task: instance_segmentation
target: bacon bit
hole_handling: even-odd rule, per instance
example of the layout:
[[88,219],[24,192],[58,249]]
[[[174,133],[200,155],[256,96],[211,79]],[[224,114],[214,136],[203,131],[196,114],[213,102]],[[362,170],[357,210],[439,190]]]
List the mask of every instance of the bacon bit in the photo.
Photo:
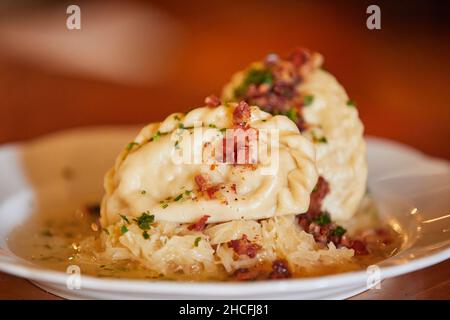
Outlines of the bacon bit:
[[211,186],[206,189],[206,192],[209,198],[212,199],[216,198],[216,191],[217,193],[220,189],[220,186],[218,185],[213,185],[215,186]]
[[352,249],[355,251],[355,255],[368,255],[369,253],[363,241],[357,240],[353,240],[350,247]]
[[199,174],[194,177],[194,179],[196,183],[199,188],[200,191],[205,191],[207,188],[208,182],[206,178],[202,175]]
[[309,51],[306,49],[301,48],[297,48],[289,55],[288,59],[292,62],[295,67],[300,67],[305,64],[309,61],[311,55]]
[[214,107],[218,107],[221,103],[220,99],[215,95],[211,95],[207,97],[206,97],[204,101],[207,106],[212,108]]
[[329,183],[321,176],[320,176],[313,191],[310,196],[310,204],[307,213],[307,215],[311,217],[315,217],[321,214],[322,201],[330,191]]
[[289,278],[291,277],[291,273],[289,270],[287,263],[283,260],[274,260],[272,264],[272,271],[269,275],[269,279],[284,279]]
[[255,280],[259,274],[260,273],[256,270],[251,270],[247,268],[239,268],[234,272],[234,276],[237,281],[244,281]]
[[207,178],[200,174],[194,177],[194,179],[201,192],[206,192],[207,196],[211,199],[217,198],[216,197],[216,193],[220,190],[221,186],[219,185],[212,185],[208,182]]
[[244,101],[240,101],[233,112],[233,124],[240,127],[245,127],[245,126],[250,119],[251,115],[251,110],[248,104]]
[[234,182],[231,186],[231,190],[236,194],[237,194],[237,190],[236,185]]
[[213,171],[216,169],[216,165],[215,164],[211,164],[210,166],[210,170]]
[[188,230],[192,231],[193,230],[197,231],[201,231],[205,229],[207,220],[208,220],[210,216],[208,215],[204,215],[195,223],[188,226]]
[[228,247],[233,248],[234,251],[239,255],[246,255],[251,258],[252,258],[256,257],[257,253],[258,250],[261,249],[261,246],[248,240],[247,236],[243,235],[241,239],[233,240],[229,241],[228,243]]

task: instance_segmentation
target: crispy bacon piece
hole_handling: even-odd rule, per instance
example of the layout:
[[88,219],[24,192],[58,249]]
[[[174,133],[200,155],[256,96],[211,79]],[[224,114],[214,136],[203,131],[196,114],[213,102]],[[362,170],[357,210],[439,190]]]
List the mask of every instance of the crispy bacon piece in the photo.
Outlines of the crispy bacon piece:
[[351,243],[350,248],[354,250],[355,251],[355,255],[359,256],[361,255],[365,255],[369,254],[369,253],[364,242],[360,240],[352,240]]
[[191,230],[198,231],[202,231],[206,227],[206,223],[210,216],[208,215],[204,215],[196,222],[195,223],[188,226],[188,230],[193,231]]
[[300,67],[305,64],[309,61],[311,55],[309,51],[305,49],[301,48],[295,48],[291,53],[288,58],[292,63],[295,67]]
[[208,185],[208,181],[207,180],[204,176],[199,174],[194,177],[194,179],[196,183],[199,188],[200,191],[206,191]]
[[211,95],[207,97],[206,97],[204,101],[207,106],[212,108],[214,107],[218,107],[221,103],[220,98],[215,95]]
[[310,217],[315,217],[321,214],[321,208],[323,199],[324,199],[329,192],[330,190],[328,182],[321,176],[320,176],[314,189],[310,196],[310,204],[307,213]]
[[240,101],[233,112],[233,124],[236,126],[241,127],[245,127],[251,116],[251,110],[249,105],[244,101]]
[[238,268],[234,273],[234,278],[238,281],[246,281],[255,280],[259,274],[260,273],[256,270],[251,270],[247,268]]
[[206,188],[206,193],[210,199],[212,199],[216,198],[216,192],[217,192],[220,190],[220,186],[218,185],[214,185]]
[[269,275],[269,279],[284,279],[289,278],[291,277],[291,273],[289,270],[287,262],[283,260],[274,260],[272,264],[272,271]]
[[199,174],[194,177],[194,179],[198,187],[200,192],[205,192],[207,196],[211,199],[214,199],[216,196],[216,192],[220,190],[220,185],[211,185],[208,180],[205,176]]
[[234,251],[239,255],[246,255],[251,258],[252,258],[256,257],[258,250],[261,249],[261,246],[248,240],[247,236],[243,235],[241,239],[233,240],[229,241],[228,243],[228,247],[233,248]]

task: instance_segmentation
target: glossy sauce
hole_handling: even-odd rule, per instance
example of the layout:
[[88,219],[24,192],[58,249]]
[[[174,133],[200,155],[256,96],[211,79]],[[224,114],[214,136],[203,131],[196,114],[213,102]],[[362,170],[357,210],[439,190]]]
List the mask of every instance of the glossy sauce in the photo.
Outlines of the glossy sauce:
[[[17,255],[41,267],[65,272],[70,264],[79,266],[83,274],[103,277],[178,280],[196,280],[183,278],[169,279],[144,267],[135,261],[124,260],[116,262],[102,260],[95,252],[101,249],[100,235],[103,231],[99,226],[97,209],[92,206],[87,206],[82,208],[66,210],[72,214],[65,215],[46,213],[38,213],[23,224],[15,229],[9,238],[9,247]],[[313,273],[294,274],[293,277],[307,277],[331,274],[361,269],[381,261],[395,254],[401,247],[403,240],[400,230],[395,230],[388,224],[382,224],[374,205],[369,199],[365,199],[358,213],[348,222],[340,223],[347,229],[349,234],[366,240],[370,254],[363,256],[355,256],[351,263],[331,267],[315,268]],[[260,266],[262,275],[270,273],[270,267],[266,264]],[[88,248],[79,245],[85,243],[85,239],[90,239]]]

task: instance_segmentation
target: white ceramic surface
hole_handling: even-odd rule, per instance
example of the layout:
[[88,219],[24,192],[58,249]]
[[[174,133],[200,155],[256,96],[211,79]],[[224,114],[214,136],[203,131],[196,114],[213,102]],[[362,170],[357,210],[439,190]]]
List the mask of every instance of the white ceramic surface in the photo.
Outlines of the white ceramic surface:
[[[13,228],[22,222],[33,213],[33,208],[37,200],[50,208],[66,201],[81,203],[96,201],[101,198],[103,174],[112,163],[116,154],[135,135],[136,128],[106,127],[73,130],[44,137],[27,143],[7,145],[0,148],[0,270],[29,279],[45,290],[67,298],[172,299],[343,299],[365,290],[376,274],[365,270],[315,278],[245,283],[197,283],[110,279],[81,276],[81,289],[71,290],[66,285],[70,275],[40,268],[16,256],[8,247],[8,236]],[[429,266],[450,258],[450,166],[447,161],[431,158],[409,147],[396,143],[375,138],[368,138],[369,188],[383,216],[393,222],[396,227],[404,232],[407,239],[396,255],[378,264],[381,279],[393,277]],[[77,173],[73,180],[63,179],[61,173],[67,167]]]

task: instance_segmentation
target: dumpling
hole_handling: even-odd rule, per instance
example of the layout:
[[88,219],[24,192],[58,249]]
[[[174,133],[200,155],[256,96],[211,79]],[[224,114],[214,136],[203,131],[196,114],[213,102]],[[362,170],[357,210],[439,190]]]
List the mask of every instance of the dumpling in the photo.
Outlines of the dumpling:
[[[185,114],[180,113],[172,114],[162,122],[151,124],[143,128],[136,138],[122,152],[117,159],[115,165],[105,176],[105,194],[101,210],[102,225],[106,226],[119,222],[121,216],[136,218],[149,211],[156,221],[183,223],[193,223],[208,215],[208,224],[241,219],[254,220],[284,215],[293,215],[305,212],[309,208],[310,195],[318,179],[314,146],[309,140],[302,136],[294,122],[284,115],[272,115],[243,102],[218,106],[197,108]],[[237,142],[236,131],[244,134],[244,144]],[[250,149],[249,145],[253,136],[258,145],[257,149]],[[244,151],[243,161],[239,162],[237,149]]]
[[320,68],[323,59],[321,55],[301,49],[295,51],[286,59],[282,59],[275,55],[269,55],[264,61],[251,64],[246,70],[236,73],[228,84],[224,87],[222,96],[225,101],[237,101],[244,100],[272,114],[284,114],[296,123],[301,132],[314,144],[316,152],[316,165],[321,178],[315,191],[323,194],[315,197],[313,192],[310,210],[327,211],[335,220],[346,220],[354,214],[365,192],[367,176],[367,165],[365,143],[363,137],[363,126],[358,116],[358,112],[354,105],[349,99],[344,89],[332,75]]

